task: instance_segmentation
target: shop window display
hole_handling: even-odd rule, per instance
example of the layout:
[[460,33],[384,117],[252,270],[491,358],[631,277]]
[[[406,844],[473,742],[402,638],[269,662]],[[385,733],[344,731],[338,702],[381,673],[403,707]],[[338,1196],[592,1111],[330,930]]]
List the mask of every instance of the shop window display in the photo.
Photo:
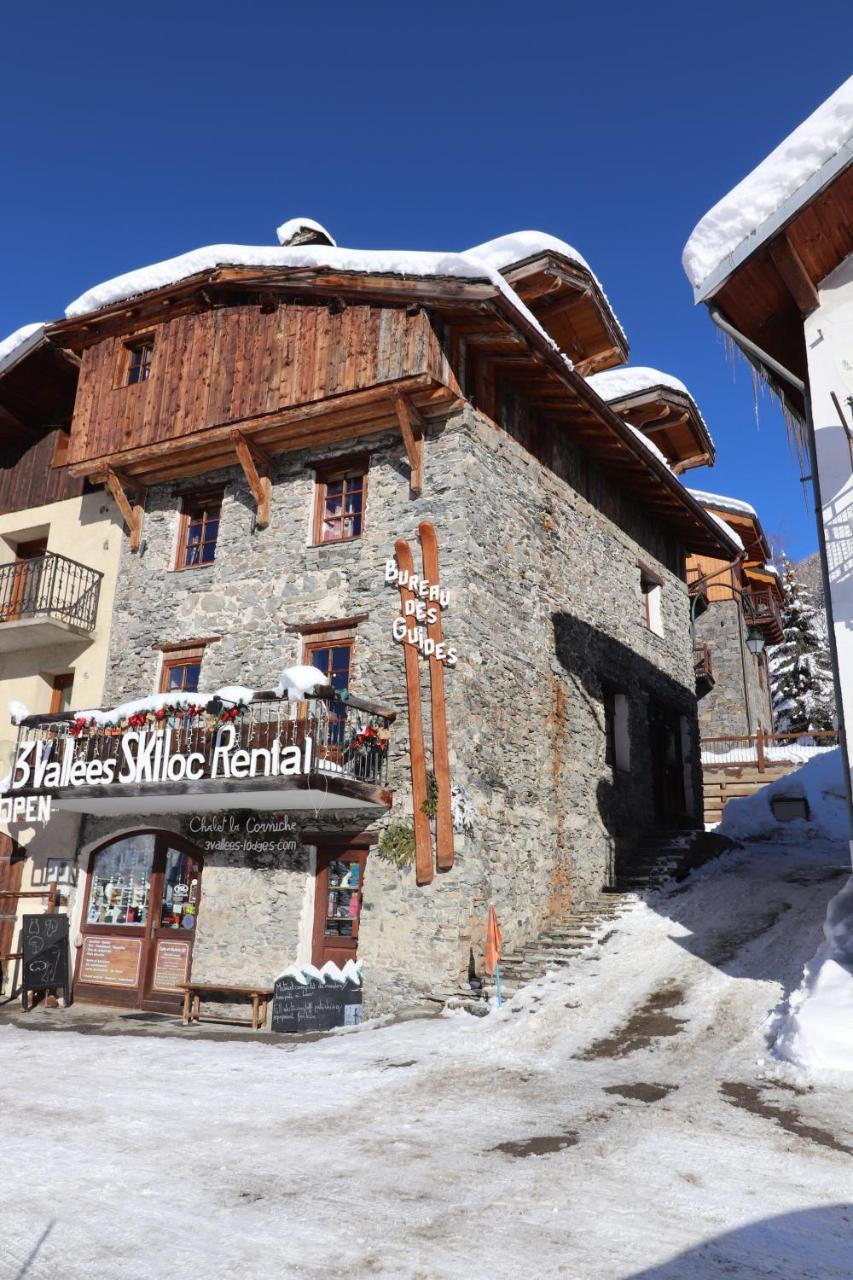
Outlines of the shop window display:
[[359,918],[361,904],[360,863],[338,859],[330,862],[328,868],[325,936],[353,937],[354,927]]
[[154,858],[155,836],[148,834],[120,840],[97,855],[92,872],[87,920],[88,924],[125,925],[144,925],[148,917],[151,882]]

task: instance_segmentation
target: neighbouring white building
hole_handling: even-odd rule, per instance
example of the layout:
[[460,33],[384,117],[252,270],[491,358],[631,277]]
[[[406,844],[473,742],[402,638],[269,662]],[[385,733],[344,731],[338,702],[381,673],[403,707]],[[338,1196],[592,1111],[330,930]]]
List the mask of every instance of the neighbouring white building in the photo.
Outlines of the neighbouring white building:
[[699,222],[684,248],[683,263],[698,302],[706,303],[714,320],[777,391],[799,446],[805,474],[811,477],[814,492],[842,740],[846,758],[851,826],[853,832],[849,753],[843,726],[853,724],[853,80],[852,76]]

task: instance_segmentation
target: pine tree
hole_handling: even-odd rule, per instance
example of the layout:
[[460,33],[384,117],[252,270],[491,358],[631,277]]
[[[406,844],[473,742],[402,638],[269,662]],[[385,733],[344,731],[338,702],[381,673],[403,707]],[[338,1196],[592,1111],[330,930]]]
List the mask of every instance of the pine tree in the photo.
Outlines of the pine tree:
[[769,654],[769,664],[774,721],[777,732],[803,733],[834,728],[835,704],[825,616],[813,603],[807,587],[798,579],[793,565],[783,553],[782,558],[783,621],[784,640]]

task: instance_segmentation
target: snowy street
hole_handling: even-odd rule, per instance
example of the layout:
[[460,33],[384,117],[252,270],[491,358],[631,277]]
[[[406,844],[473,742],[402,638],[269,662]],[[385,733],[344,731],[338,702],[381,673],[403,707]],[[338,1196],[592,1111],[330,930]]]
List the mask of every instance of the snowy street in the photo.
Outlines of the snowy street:
[[782,994],[795,987],[819,939],[827,900],[844,884],[844,845],[807,840],[808,848],[746,847],[624,914],[607,937],[485,1019],[462,1013],[337,1034],[311,1043],[223,1043],[1,1029],[3,1280],[169,1277],[387,1277],[394,1280],[517,1278],[701,1280],[725,1276],[836,1280],[853,1275],[853,1120],[848,1093],[831,1081],[807,1085],[768,1055],[762,1025]]

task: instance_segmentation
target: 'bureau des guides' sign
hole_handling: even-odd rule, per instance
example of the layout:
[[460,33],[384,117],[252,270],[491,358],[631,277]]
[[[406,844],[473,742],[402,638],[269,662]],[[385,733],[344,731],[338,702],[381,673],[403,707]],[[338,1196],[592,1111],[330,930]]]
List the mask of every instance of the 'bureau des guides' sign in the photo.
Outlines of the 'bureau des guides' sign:
[[425,657],[433,657],[451,667],[457,665],[458,655],[454,648],[429,636],[427,628],[438,620],[440,612],[449,606],[449,592],[438,584],[399,567],[395,559],[388,558],[385,567],[385,583],[405,588],[410,594],[404,602],[404,612],[394,619],[391,630],[393,638],[398,642],[416,647]]

